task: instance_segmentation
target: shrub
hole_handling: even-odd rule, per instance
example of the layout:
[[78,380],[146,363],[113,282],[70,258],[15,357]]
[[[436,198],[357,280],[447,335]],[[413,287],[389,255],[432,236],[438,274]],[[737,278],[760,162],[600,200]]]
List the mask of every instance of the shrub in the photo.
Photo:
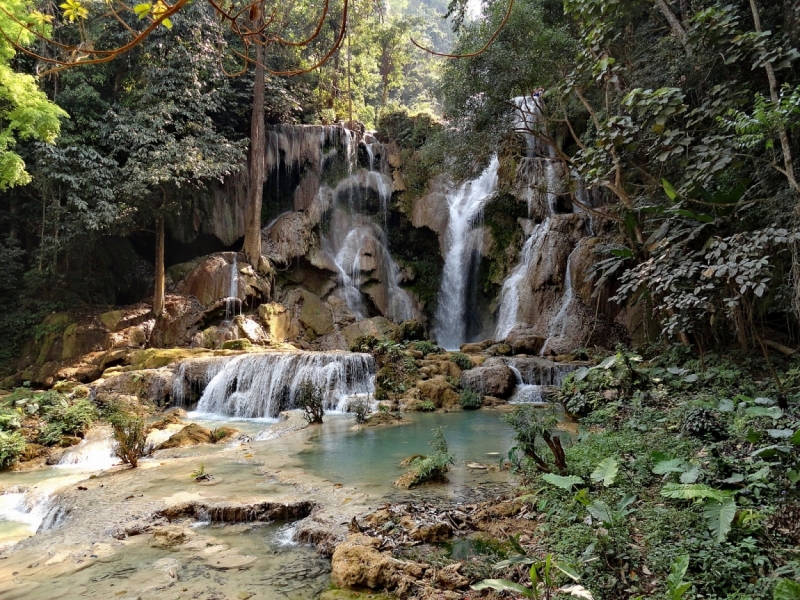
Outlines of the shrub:
[[300,385],[298,404],[303,411],[303,415],[306,421],[310,424],[322,423],[324,412],[323,392],[322,388],[316,385],[312,381],[304,380]]
[[424,328],[420,322],[416,320],[409,320],[400,324],[392,335],[393,341],[400,343],[425,340],[425,332]]
[[427,412],[431,412],[436,410],[436,406],[434,402],[430,400],[423,400],[419,405],[419,410]]
[[426,356],[430,354],[439,354],[443,352],[443,350],[433,342],[426,340],[422,341],[418,341],[413,344],[414,349]]
[[58,443],[63,436],[82,436],[97,418],[97,410],[93,403],[86,399],[81,399],[71,405],[65,405],[59,404],[48,411],[46,417],[47,422],[39,436],[39,440],[46,445],[52,445]]
[[358,336],[350,346],[350,352],[371,353],[378,346],[379,342],[378,338],[373,335],[367,334]]
[[366,399],[361,398],[349,404],[349,412],[351,412],[355,415],[356,423],[362,424],[366,422],[368,415],[372,412],[370,404]]
[[434,430],[433,437],[428,444],[433,448],[434,453],[428,456],[420,457],[415,458],[411,463],[411,470],[414,475],[414,484],[417,484],[428,481],[441,481],[445,479],[445,475],[449,468],[455,461],[454,455],[448,453],[448,445],[444,434],[443,427],[439,427]]
[[4,469],[15,463],[24,450],[26,445],[25,439],[20,432],[14,432],[10,433],[4,432],[0,432],[0,469]]
[[566,474],[566,463],[565,454],[559,437],[551,434],[551,430],[557,425],[558,417],[552,412],[542,410],[530,405],[520,405],[514,411],[502,418],[514,429],[517,447],[535,466],[538,471],[549,473],[555,469],[545,460],[539,447],[539,440],[543,441],[552,454],[555,467],[561,474]]
[[14,411],[4,411],[0,411],[0,431],[13,431],[19,429],[21,425],[19,414]]
[[138,465],[138,460],[149,453],[151,449],[147,443],[147,428],[144,416],[114,405],[109,412],[107,418],[113,429],[113,436],[116,443],[114,448],[115,454],[125,463],[135,469]]
[[727,432],[724,426],[720,422],[718,416],[710,409],[701,407],[687,410],[683,418],[682,431],[687,435],[703,439],[720,440],[727,437]]
[[463,389],[461,392],[459,401],[461,406],[466,409],[477,409],[481,407],[482,403],[482,397],[474,391],[470,389]]
[[466,354],[459,352],[450,355],[450,360],[457,365],[460,369],[465,370],[471,369],[473,366],[471,359]]

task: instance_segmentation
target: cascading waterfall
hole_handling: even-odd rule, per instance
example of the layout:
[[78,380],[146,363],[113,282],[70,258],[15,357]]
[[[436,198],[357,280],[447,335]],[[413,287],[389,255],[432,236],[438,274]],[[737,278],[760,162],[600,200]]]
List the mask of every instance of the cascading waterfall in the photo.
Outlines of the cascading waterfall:
[[544,387],[556,387],[560,386],[567,374],[577,369],[576,365],[561,363],[556,363],[540,358],[510,358],[502,360],[514,373],[517,383],[514,393],[509,402],[515,404],[529,403],[534,404],[545,403],[543,392]]
[[538,258],[543,243],[550,226],[550,217],[544,221],[534,226],[533,230],[522,248],[520,261],[514,268],[504,282],[500,294],[500,301],[495,338],[504,339],[518,322],[521,288],[531,263]]
[[240,355],[227,360],[219,371],[211,378],[197,405],[197,412],[221,414],[237,418],[275,418],[283,410],[297,407],[302,384],[307,381],[323,390],[326,410],[345,410],[349,398],[357,394],[370,394],[374,393],[373,376],[376,367],[373,359],[369,354],[328,352],[297,352],[293,353],[264,353]]
[[[520,253],[520,260],[503,283],[501,291],[495,339],[505,339],[516,325],[521,322],[520,309],[523,292],[531,273],[540,262],[545,239],[559,217],[556,213],[558,204],[557,191],[560,185],[559,173],[556,167],[553,148],[542,144],[533,134],[536,130],[541,112],[541,100],[537,97],[518,97],[513,100],[517,108],[514,117],[514,127],[524,133],[527,143],[527,155],[520,165],[518,176],[525,184],[529,216],[533,216],[537,200],[541,201],[541,211],[544,215],[542,222],[534,226]],[[556,316],[550,323],[547,330],[547,338],[557,335],[563,336],[566,329],[568,312],[574,298],[571,275],[571,260],[576,248],[572,249],[566,266],[565,285],[560,307]],[[546,349],[546,342],[541,352]]]
[[239,278],[237,259],[237,253],[233,253],[233,257],[231,265],[229,289],[228,296],[225,301],[225,319],[229,321],[233,319],[237,314],[241,314],[241,302],[238,296],[238,276]]
[[571,266],[573,256],[577,250],[577,246],[570,254],[567,260],[564,283],[565,288],[560,309],[555,318],[551,322],[548,332],[548,336],[542,347],[540,354],[544,356],[551,338],[555,336],[563,337],[565,333],[568,322],[567,313],[574,298],[574,294],[572,281]]
[[449,218],[446,233],[446,253],[435,321],[435,328],[438,344],[447,349],[457,349],[466,341],[467,286],[468,274],[472,252],[479,248],[470,234],[479,222],[483,206],[496,190],[498,178],[499,160],[495,155],[486,170],[476,180],[466,183],[453,193],[447,195]]

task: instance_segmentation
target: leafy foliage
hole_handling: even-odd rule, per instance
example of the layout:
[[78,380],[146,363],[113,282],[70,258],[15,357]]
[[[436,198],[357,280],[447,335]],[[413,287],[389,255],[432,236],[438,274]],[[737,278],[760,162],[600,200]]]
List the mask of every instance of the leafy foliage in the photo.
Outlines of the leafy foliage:
[[147,443],[147,429],[145,416],[129,408],[119,405],[112,405],[109,409],[106,418],[112,427],[115,444],[114,451],[123,463],[133,468],[138,466],[139,459],[149,454],[152,450]]
[[454,455],[448,452],[448,445],[444,433],[443,427],[439,427],[433,430],[433,436],[429,443],[433,450],[433,454],[427,456],[415,458],[411,463],[411,471],[414,476],[414,483],[418,484],[429,481],[440,481],[444,479],[447,472],[455,460]]
[[0,431],[0,469],[4,469],[15,463],[24,450],[26,443],[24,438],[20,432],[16,431],[12,432]]
[[323,422],[324,410],[324,404],[323,389],[309,380],[301,382],[297,401],[298,407],[302,409],[305,420],[310,424],[318,424]]

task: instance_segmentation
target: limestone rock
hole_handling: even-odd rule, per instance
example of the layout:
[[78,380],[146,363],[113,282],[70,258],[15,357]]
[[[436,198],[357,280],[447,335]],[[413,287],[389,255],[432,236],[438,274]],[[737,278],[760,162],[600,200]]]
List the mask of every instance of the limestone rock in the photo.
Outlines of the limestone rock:
[[[314,242],[313,228],[315,224],[305,212],[291,212],[280,216],[275,221],[262,235],[262,242],[263,252],[274,262],[281,264],[288,264],[295,258],[306,255]],[[305,190],[301,191],[302,183],[296,194],[296,200],[298,191],[302,195],[306,194]],[[307,177],[304,181],[310,181]]]
[[422,577],[425,571],[425,566],[416,563],[397,560],[377,550],[376,546],[381,541],[361,534],[351,534],[346,541],[338,546],[333,554],[331,579],[334,584],[341,587],[365,587],[373,589],[395,589],[399,591],[409,590],[412,582]]
[[260,305],[258,311],[263,323],[266,327],[269,338],[273,343],[282,343],[298,335],[299,331],[292,327],[292,321],[291,317],[285,305],[275,302]]
[[183,544],[189,541],[194,535],[191,529],[186,527],[172,526],[163,526],[154,530],[151,542],[151,547],[165,548],[169,549]]
[[509,333],[506,337],[505,342],[511,347],[513,354],[523,354],[538,355],[546,341],[544,337],[537,335],[536,331],[533,327],[525,325],[516,325]]
[[460,379],[461,385],[482,395],[486,395],[504,398],[510,397],[516,384],[516,378],[512,370],[504,364],[497,364],[492,366],[483,366],[474,368],[463,372]]
[[434,543],[444,541],[448,539],[452,536],[452,528],[448,523],[441,522],[429,524],[423,524],[411,530],[410,537],[415,540],[427,543]]
[[169,439],[158,446],[158,450],[183,447],[206,443],[210,443],[215,441],[210,430],[195,423],[191,423],[178,432],[171,436]]
[[316,336],[324,335],[333,331],[333,318],[329,308],[320,298],[310,292],[302,290],[302,305],[298,317],[300,321],[306,328],[312,330]]
[[423,400],[430,400],[438,408],[453,406],[457,405],[459,401],[459,396],[455,391],[452,385],[441,375],[431,379],[417,382],[417,387],[420,392],[420,398]]

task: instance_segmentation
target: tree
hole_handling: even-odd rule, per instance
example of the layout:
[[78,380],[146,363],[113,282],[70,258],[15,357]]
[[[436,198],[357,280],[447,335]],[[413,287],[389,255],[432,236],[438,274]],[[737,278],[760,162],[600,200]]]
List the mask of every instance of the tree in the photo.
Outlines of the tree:
[[221,179],[240,168],[244,157],[243,143],[232,142],[220,132],[211,116],[222,109],[227,79],[217,64],[215,46],[218,42],[218,29],[202,5],[190,8],[192,20],[181,20],[170,33],[156,32],[143,44],[134,72],[129,75],[130,91],[111,109],[106,119],[107,134],[111,152],[120,165],[121,175],[120,189],[122,196],[135,211],[135,218],[154,223],[156,240],[155,292],[152,311],[158,316],[164,308],[165,294],[164,252],[165,240],[165,218],[180,209],[180,189],[187,187],[200,187],[210,179]]
[[[4,34],[0,39],[0,191],[31,182],[23,158],[12,149],[18,140],[33,139],[52,144],[60,131],[60,119],[68,117],[66,113],[50,101],[38,87],[35,80],[31,75],[14,71],[10,64],[15,55],[14,45],[21,47],[31,44],[35,38],[34,33],[17,22],[28,14],[28,3],[24,0],[6,0],[0,16],[0,30]],[[34,23],[31,27],[38,31],[48,31],[48,19],[40,13],[33,13]]]

